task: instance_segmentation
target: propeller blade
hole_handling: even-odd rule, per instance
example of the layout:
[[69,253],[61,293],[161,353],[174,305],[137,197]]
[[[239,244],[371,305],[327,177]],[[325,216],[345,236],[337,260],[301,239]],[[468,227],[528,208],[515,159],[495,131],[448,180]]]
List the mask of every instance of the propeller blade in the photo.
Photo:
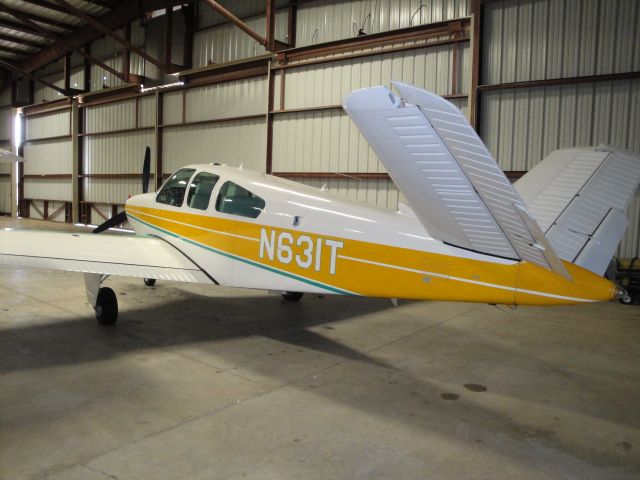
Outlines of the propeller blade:
[[123,223],[127,221],[127,216],[124,211],[119,213],[113,217],[107,220],[92,231],[92,233],[100,233]]
[[143,165],[142,188],[143,193],[147,193],[149,185],[150,173],[150,158],[151,152],[149,146],[146,146],[144,161]]

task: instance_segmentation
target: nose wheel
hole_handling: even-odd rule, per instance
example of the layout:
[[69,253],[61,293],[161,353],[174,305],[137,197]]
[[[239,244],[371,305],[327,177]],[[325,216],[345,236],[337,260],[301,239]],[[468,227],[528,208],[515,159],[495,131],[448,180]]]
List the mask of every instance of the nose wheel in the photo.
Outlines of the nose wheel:
[[116,323],[118,315],[118,304],[115,292],[110,287],[103,287],[99,289],[97,297],[96,304],[94,308],[97,322],[101,325],[112,325]]
[[150,278],[144,278],[144,284],[149,287],[153,287],[156,283],[156,279]]

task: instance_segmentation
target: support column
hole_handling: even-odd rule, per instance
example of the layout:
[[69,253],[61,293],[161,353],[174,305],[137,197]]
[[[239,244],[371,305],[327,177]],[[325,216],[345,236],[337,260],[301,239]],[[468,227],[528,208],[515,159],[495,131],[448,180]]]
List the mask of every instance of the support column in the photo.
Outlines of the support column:
[[73,98],[71,106],[71,133],[72,169],[72,223],[80,223],[80,176],[80,164],[82,160],[81,155],[81,149],[79,145],[80,140],[79,136],[80,116],[80,111],[77,98]]
[[161,126],[163,121],[163,96],[157,88],[155,92],[156,111],[156,115],[154,127],[155,150],[154,155],[155,160],[154,167],[154,181],[152,185],[156,191],[159,189],[162,183],[163,179],[162,144],[163,146],[162,130]]
[[468,99],[469,103],[469,121],[476,131],[479,132],[479,95],[478,88],[480,80],[481,52],[481,8],[481,0],[471,0],[470,8],[472,20],[471,23],[471,60],[472,64],[471,69],[471,82]]

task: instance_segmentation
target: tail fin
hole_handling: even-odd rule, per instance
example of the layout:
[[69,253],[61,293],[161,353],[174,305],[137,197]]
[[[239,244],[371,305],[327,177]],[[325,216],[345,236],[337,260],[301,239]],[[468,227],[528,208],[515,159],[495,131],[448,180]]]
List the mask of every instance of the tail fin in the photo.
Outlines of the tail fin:
[[600,275],[604,273],[626,229],[628,222],[625,211],[640,182],[640,157],[629,152],[602,146],[598,147],[559,150],[552,153],[515,183],[515,187],[544,232],[552,246],[562,259],[569,261]]

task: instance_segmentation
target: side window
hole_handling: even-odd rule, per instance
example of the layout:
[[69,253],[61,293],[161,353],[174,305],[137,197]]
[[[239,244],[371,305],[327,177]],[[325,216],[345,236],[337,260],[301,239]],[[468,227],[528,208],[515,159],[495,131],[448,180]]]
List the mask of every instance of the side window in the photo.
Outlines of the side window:
[[256,218],[262,211],[265,205],[265,201],[242,187],[228,180],[220,190],[216,203],[216,210],[220,212],[252,218]]
[[156,197],[156,202],[176,206],[180,206],[182,205],[188,181],[191,177],[195,170],[193,169],[181,169],[176,172],[164,185]]
[[215,185],[219,178],[217,175],[207,172],[199,172],[192,180],[189,186],[187,201],[187,205],[191,208],[203,210],[207,209],[209,205],[211,194]]

